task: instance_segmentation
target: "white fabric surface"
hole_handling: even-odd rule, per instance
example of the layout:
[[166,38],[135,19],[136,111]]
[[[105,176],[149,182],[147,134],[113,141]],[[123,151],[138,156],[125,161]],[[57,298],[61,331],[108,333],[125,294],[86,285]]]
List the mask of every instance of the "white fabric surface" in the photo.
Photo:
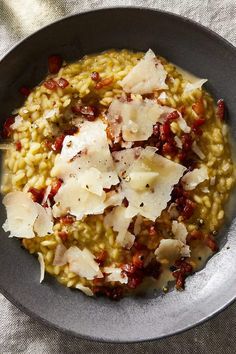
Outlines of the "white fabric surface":
[[[197,328],[171,338],[147,343],[126,345],[108,344],[101,344],[68,337],[37,322],[21,312],[0,295],[0,354],[15,353],[37,354],[44,353],[120,353],[124,352],[143,353],[232,353],[236,353],[235,341],[236,337],[235,329],[236,329],[235,304],[213,319]],[[13,44],[43,26],[64,16],[90,9],[96,9],[100,7],[117,6],[142,6],[170,11],[186,16],[209,27],[236,45],[236,0],[230,0],[121,0],[13,0],[0,0],[0,57],[4,54]]]

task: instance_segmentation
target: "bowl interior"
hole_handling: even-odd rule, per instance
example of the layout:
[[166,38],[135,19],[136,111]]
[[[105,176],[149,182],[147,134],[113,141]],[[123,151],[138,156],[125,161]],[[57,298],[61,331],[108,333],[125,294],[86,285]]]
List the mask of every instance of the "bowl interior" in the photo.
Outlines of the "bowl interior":
[[[21,248],[18,240],[9,239],[1,229],[0,246],[0,287],[3,294],[24,311],[55,327],[76,335],[106,341],[137,341],[153,339],[176,333],[203,321],[224,307],[234,299],[236,292],[236,241],[234,236],[236,227],[236,198],[232,194],[225,225],[220,234],[221,251],[212,258],[204,269],[187,280],[187,289],[183,292],[172,292],[165,296],[153,296],[134,298],[126,298],[117,303],[102,298],[96,299],[89,298],[80,293],[61,286],[49,275],[40,286],[38,261]],[[2,123],[12,110],[23,103],[18,91],[20,86],[25,85],[32,87],[43,79],[47,71],[47,56],[59,52],[68,62],[81,57],[85,54],[99,52],[110,48],[140,50],[145,51],[150,48],[164,57],[200,77],[208,78],[207,87],[216,98],[224,98],[228,107],[231,136],[236,140],[236,106],[234,94],[236,87],[236,68],[235,63],[236,49],[218,36],[198,25],[181,17],[162,12],[135,8],[116,8],[96,11],[73,16],[62,20],[42,29],[22,42],[6,55],[0,63],[0,115]],[[0,219],[1,225],[5,220],[5,212],[1,204],[0,209]]]

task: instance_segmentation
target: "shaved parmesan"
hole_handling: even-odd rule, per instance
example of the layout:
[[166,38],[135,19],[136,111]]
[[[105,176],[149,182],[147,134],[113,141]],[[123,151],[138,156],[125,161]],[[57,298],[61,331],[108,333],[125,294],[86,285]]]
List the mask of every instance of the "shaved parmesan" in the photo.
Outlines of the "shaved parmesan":
[[42,205],[45,205],[47,202],[48,206],[50,206],[50,202],[48,198],[50,194],[51,190],[51,186],[50,185],[46,188],[42,202]]
[[184,224],[180,222],[178,222],[174,220],[172,223],[172,233],[174,234],[174,238],[177,240],[182,241],[180,242],[186,243],[186,238],[188,234],[188,232]]
[[75,216],[78,220],[82,219],[84,215],[97,214],[102,214],[106,206],[104,202],[106,197],[104,190],[100,195],[92,193],[92,192],[81,187],[75,178],[71,178],[64,184],[63,184],[54,198],[55,204],[52,209],[54,217],[58,217],[65,214],[69,213]]
[[132,68],[128,74],[120,83],[125,92],[136,93],[141,94],[145,94],[153,92],[154,90],[167,89],[168,87],[165,82],[167,74],[163,66],[150,48],[145,55],[136,66]]
[[123,140],[128,142],[137,141],[147,140],[151,136],[153,132],[153,126],[156,122],[160,120],[162,115],[165,109],[155,101],[149,100],[133,100],[130,102],[126,102],[114,99],[111,104],[108,111],[108,119],[112,130],[112,134],[117,138],[119,137],[120,133],[122,133]]
[[198,156],[199,156],[199,158],[203,160],[203,158],[204,160],[206,156],[205,155],[199,147],[196,142],[195,140],[192,145],[192,149],[194,153]]
[[174,139],[176,143],[176,146],[181,149],[182,149],[182,143],[181,139],[177,136],[175,136]]
[[67,250],[65,246],[62,244],[58,244],[55,250],[55,253],[53,263],[54,266],[62,266],[66,264],[67,262],[67,260],[65,254]]
[[94,296],[94,295],[91,289],[90,288],[85,286],[81,284],[78,284],[74,287],[77,289],[83,292],[85,295],[90,296]]
[[[152,147],[147,147],[144,149],[131,149],[118,152],[114,154],[117,170],[122,181],[121,183],[121,187],[125,196],[129,202],[128,206],[125,210],[125,218],[131,218],[136,215],[139,214],[153,221],[157,218],[166,207],[167,203],[170,199],[170,195],[174,185],[178,182],[186,169],[184,166],[173,162],[157,154],[156,153],[156,149]],[[135,175],[135,173],[141,173],[146,174],[145,185],[145,190],[139,188],[130,181],[132,181],[131,177]],[[155,179],[149,175],[149,172],[156,173]],[[140,156],[135,159],[137,152]]]
[[200,79],[194,82],[195,83],[190,83],[188,82],[185,87],[184,92],[184,93],[188,93],[193,91],[197,89],[201,89],[203,84],[207,82],[209,80],[205,79]]
[[33,228],[34,223],[38,215],[38,210],[35,203],[32,200],[28,194],[18,191],[16,192],[12,192],[7,194],[3,199],[3,204],[5,205],[7,213],[7,222],[3,226],[4,231],[10,231],[10,237],[31,238],[35,237],[34,233]]
[[197,186],[204,181],[209,178],[208,175],[208,170],[206,166],[202,166],[202,167],[198,169],[194,169],[194,170],[189,172],[184,175],[181,181],[182,181],[183,185],[185,190],[192,190],[196,188],[196,186]]
[[53,222],[52,217],[51,208],[43,208],[40,204],[36,203],[35,204],[35,205],[37,209],[38,215],[36,219],[33,227],[34,231],[37,235],[42,237],[53,233]]
[[160,242],[159,247],[156,249],[155,254],[158,261],[163,264],[172,264],[178,259],[182,257],[189,257],[190,255],[190,248],[182,242],[180,240],[166,239],[162,239]]
[[22,125],[23,119],[20,115],[17,115],[15,118],[15,119],[14,123],[10,126],[12,130],[16,130]]
[[102,270],[107,274],[108,274],[105,279],[108,282],[119,282],[122,284],[127,284],[128,282],[128,278],[126,274],[122,273],[122,269],[121,268],[111,267],[106,267]]
[[123,247],[130,249],[132,246],[134,242],[135,238],[136,237],[129,232],[128,233],[128,228],[132,219],[125,216],[126,212],[126,208],[122,206],[120,206],[113,208],[113,209],[110,213],[105,216],[104,221],[105,228],[112,227],[114,231],[118,232],[117,239],[116,237],[116,242],[122,246]]
[[110,152],[107,139],[106,132],[105,133],[106,126],[100,121],[93,122],[85,121],[82,125],[78,134],[71,136],[66,136],[63,142],[63,145],[61,153],[56,159],[53,170],[53,174],[65,182],[70,178],[76,178],[84,188],[86,179],[90,178],[90,188],[96,189],[100,183],[100,192],[95,192],[101,195],[101,186],[104,188],[108,188],[119,183],[119,180],[116,173]]
[[71,246],[66,252],[67,262],[68,260],[69,266],[69,271],[73,272],[76,274],[89,280],[91,280],[95,278],[103,278],[103,275],[99,268],[99,266],[95,261],[95,256],[87,249],[86,248],[81,251],[78,247],[74,246]]
[[141,230],[141,226],[143,221],[143,217],[141,215],[137,215],[136,219],[134,223],[134,232],[135,236],[139,234]]
[[40,266],[40,283],[44,280],[45,270],[45,264],[43,256],[44,255],[40,252],[38,252],[38,259]]

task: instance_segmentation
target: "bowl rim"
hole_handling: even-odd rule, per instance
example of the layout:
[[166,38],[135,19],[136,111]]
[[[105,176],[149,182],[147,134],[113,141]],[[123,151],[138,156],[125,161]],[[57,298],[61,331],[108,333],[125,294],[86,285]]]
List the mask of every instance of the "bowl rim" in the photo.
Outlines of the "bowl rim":
[[[232,304],[236,299],[236,294],[222,306],[204,317],[197,322],[184,327],[171,333],[160,335],[154,338],[124,340],[122,339],[105,339],[90,335],[82,335],[72,330],[65,328],[46,319],[41,315],[34,312],[16,300],[12,294],[10,294],[0,283],[0,293],[8,300],[20,310],[34,320],[36,320],[40,323],[45,325],[50,328],[58,331],[66,335],[66,336],[90,341],[95,341],[99,343],[107,343],[128,344],[144,342],[151,342],[173,336],[190,330],[203,323],[208,321]],[[107,7],[99,7],[96,9],[87,10],[68,15],[49,23],[23,38],[7,50],[0,58],[0,63],[3,63],[8,60],[8,56],[23,43],[34,36],[36,34],[58,23],[66,21],[68,19],[75,17],[85,16],[92,13],[105,12],[120,10],[133,10],[143,12],[149,12],[151,13],[156,12],[167,17],[178,19],[185,23],[188,23],[209,37],[220,42],[236,56],[236,48],[233,44],[216,32],[198,22],[180,14],[177,14],[170,11],[161,10],[153,7],[139,6],[111,6]]]

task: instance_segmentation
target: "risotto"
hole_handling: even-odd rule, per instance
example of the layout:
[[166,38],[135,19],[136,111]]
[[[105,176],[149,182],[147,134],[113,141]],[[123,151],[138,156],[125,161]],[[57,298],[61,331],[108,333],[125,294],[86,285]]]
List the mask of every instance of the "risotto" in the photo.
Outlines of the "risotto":
[[219,99],[216,105],[211,95],[201,87],[208,80],[197,78],[154,54],[151,49],[146,53],[136,53],[126,50],[110,50],[99,54],[86,56],[74,63],[67,64],[56,54],[48,58],[49,74],[41,84],[31,90],[25,86],[19,90],[25,97],[24,105],[18,109],[5,121],[2,133],[7,142],[1,146],[5,149],[2,189],[7,216],[3,229],[10,232],[10,237],[18,237],[27,250],[39,258],[41,273],[39,281],[43,281],[45,270],[66,287],[79,289],[89,296],[102,295],[115,299],[131,293],[156,287],[166,292],[173,280],[178,290],[184,289],[186,277],[199,269],[218,248],[215,236],[224,220],[224,207],[234,183],[234,170],[225,119],[225,107],[223,99]]

